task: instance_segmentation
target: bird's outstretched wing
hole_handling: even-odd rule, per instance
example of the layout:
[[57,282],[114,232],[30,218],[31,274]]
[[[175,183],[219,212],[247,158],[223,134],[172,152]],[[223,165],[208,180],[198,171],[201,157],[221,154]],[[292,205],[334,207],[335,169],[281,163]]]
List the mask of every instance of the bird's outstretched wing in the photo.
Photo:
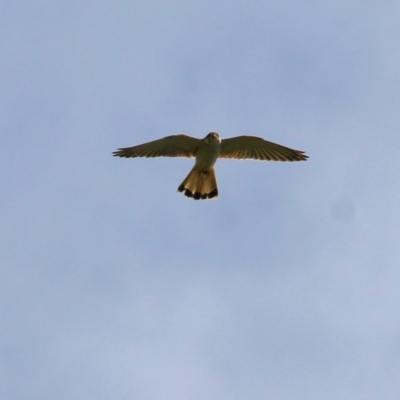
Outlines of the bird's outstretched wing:
[[114,152],[113,153],[114,156],[130,158],[131,157],[194,157],[201,140],[185,135],[181,134],[179,135],[174,135],[132,147],[125,148],[121,148]]
[[249,159],[275,161],[302,161],[307,159],[309,157],[303,153],[305,152],[288,148],[272,142],[270,142],[258,137],[248,136],[240,136],[232,138],[223,139],[221,145],[221,150],[219,156],[220,158]]

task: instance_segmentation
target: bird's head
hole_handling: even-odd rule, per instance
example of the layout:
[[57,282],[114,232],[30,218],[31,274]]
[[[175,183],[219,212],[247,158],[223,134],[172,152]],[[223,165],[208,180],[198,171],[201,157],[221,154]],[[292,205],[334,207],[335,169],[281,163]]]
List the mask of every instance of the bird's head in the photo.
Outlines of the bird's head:
[[216,141],[220,143],[221,143],[221,140],[219,134],[216,132],[211,132],[206,136],[205,140],[207,143],[211,143],[212,141]]

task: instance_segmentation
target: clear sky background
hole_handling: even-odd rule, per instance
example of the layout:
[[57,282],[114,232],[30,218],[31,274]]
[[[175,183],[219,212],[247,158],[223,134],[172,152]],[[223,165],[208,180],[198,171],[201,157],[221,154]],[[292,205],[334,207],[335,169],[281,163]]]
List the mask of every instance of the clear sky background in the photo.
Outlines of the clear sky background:
[[[399,153],[400,137],[400,1],[118,1],[80,1],[3,1],[0,7],[0,158],[1,180],[0,213],[0,400],[157,399],[316,399],[400,399],[400,224]],[[111,156],[112,151],[178,133],[202,137],[215,130],[224,138],[244,134],[255,135],[308,153],[308,162],[288,163],[218,160],[216,166],[220,195],[215,201],[192,201],[175,190],[192,167],[193,159],[118,159]]]

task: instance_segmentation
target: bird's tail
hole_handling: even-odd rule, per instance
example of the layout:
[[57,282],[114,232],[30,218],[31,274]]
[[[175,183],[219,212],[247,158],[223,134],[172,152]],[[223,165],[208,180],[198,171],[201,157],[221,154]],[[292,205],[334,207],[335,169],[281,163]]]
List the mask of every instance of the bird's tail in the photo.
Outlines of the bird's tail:
[[205,171],[201,170],[194,166],[193,168],[178,188],[178,192],[184,192],[185,196],[192,198],[196,200],[203,199],[210,199],[218,197],[218,190],[215,172],[213,168]]

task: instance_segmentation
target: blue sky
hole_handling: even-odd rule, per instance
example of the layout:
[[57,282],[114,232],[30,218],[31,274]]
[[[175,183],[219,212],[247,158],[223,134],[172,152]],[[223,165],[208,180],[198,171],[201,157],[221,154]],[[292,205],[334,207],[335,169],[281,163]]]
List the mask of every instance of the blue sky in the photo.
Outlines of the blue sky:
[[[400,4],[396,1],[312,1],[92,2],[16,1],[0,5],[0,157],[2,192],[0,199],[1,320],[0,341],[0,399],[42,399],[398,399],[400,394],[400,270],[398,157],[400,118]],[[130,146],[180,132],[202,138],[210,131],[218,131],[223,138],[244,134],[255,135],[306,152],[311,157],[307,163],[267,163],[252,161],[219,160],[216,165],[220,196],[216,201],[191,201],[175,191],[194,163],[189,159],[116,159],[110,155],[116,148]]]

